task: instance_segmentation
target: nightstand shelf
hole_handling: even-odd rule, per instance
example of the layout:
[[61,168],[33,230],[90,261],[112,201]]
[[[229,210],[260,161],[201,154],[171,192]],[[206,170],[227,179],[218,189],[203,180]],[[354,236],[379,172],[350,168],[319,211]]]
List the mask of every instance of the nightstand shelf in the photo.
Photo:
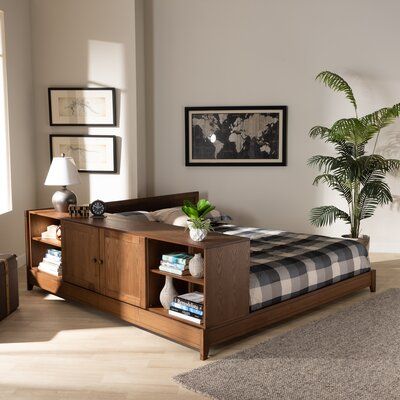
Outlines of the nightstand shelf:
[[37,278],[40,276],[44,279],[55,281],[59,281],[58,282],[62,281],[62,276],[56,276],[39,270],[38,267],[34,267],[30,270],[32,270],[32,274]]
[[190,275],[179,275],[160,270],[158,268],[154,268],[150,270],[151,273],[160,275],[169,276],[175,279],[192,283],[197,285],[204,286],[204,279],[202,278],[196,278]]
[[61,240],[55,239],[44,238],[38,237],[32,237],[33,242],[37,242],[45,245],[49,245],[56,248],[61,249]]
[[168,310],[167,310],[162,307],[153,307],[149,308],[149,312],[150,311],[157,314],[183,323],[200,329],[204,329],[204,323],[197,324],[181,318],[175,317],[169,314]]
[[61,218],[67,217],[68,213],[61,213],[51,209],[37,210],[27,211],[25,215],[26,219],[26,237],[27,259],[27,282],[28,290],[32,289],[34,284],[37,284],[44,289],[54,293],[58,291],[61,285],[62,279],[61,277],[56,276],[39,271],[37,267],[42,260],[49,249],[54,249],[61,250],[62,246],[61,240],[55,239],[42,238],[40,234],[46,230],[48,225],[60,225]]

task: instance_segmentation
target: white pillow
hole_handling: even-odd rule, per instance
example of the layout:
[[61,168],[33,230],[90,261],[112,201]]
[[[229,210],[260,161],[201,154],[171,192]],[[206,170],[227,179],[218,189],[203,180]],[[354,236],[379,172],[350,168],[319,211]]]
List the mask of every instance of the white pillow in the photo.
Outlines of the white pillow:
[[188,217],[184,214],[180,207],[175,207],[173,208],[169,208],[157,210],[151,213],[153,218],[157,221],[168,224],[183,227],[187,227],[187,221]]
[[[170,208],[157,210],[151,213],[153,218],[159,222],[187,228],[188,217],[182,211],[181,207],[174,207]],[[220,211],[215,209],[208,214],[207,218],[211,220],[211,223],[218,223],[230,221],[233,219],[229,216],[220,212]]]

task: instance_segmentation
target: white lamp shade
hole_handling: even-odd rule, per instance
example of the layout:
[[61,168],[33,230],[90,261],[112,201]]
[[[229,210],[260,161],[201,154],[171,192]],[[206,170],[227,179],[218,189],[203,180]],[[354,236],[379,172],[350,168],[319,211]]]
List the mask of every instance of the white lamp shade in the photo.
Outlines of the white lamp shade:
[[49,170],[44,184],[48,186],[64,186],[78,184],[81,182],[79,176],[74,160],[70,157],[54,157]]

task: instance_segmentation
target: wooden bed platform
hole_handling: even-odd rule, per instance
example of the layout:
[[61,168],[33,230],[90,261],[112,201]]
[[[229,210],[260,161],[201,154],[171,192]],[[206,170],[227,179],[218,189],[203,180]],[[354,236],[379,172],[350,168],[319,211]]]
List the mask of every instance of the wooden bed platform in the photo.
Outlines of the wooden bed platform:
[[[375,291],[376,277],[374,269],[362,274],[283,302],[253,312],[249,312],[249,284],[250,242],[247,238],[211,233],[204,242],[193,242],[183,228],[152,222],[134,222],[128,219],[111,216],[102,220],[90,218],[78,219],[50,210],[31,210],[26,212],[27,284],[29,291],[35,285],[61,297],[85,303],[115,315],[138,326],[200,351],[201,359],[207,359],[210,346],[250,333],[365,288]],[[160,305],[159,294],[164,284],[165,276],[172,276],[179,294],[195,290],[204,291],[205,299],[203,320],[200,325],[172,317]],[[189,276],[178,276],[157,270],[163,253],[172,251],[202,252],[205,262],[205,276],[200,279]],[[120,201],[107,203],[107,212],[113,213],[138,210],[150,211],[182,205],[184,199],[188,199],[194,202],[198,200],[198,191],[178,194]],[[36,268],[49,247],[62,249],[63,265],[63,277],[55,277],[40,271]],[[62,241],[40,240],[40,233],[51,223],[62,224]]]

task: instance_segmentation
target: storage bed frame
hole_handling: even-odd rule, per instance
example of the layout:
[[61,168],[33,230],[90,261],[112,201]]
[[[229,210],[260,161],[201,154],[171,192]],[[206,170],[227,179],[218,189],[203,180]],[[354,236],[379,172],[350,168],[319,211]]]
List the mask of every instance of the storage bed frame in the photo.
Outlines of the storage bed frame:
[[[375,269],[286,301],[252,312],[249,307],[250,242],[248,238],[211,233],[204,242],[192,242],[187,232],[182,228],[155,222],[137,222],[121,216],[110,216],[104,219],[82,218],[69,218],[68,214],[58,213],[51,209],[26,211],[27,288],[31,291],[34,285],[61,297],[91,305],[101,310],[113,314],[142,328],[198,350],[202,360],[207,359],[210,346],[247,334],[365,288],[375,291],[376,286]],[[160,305],[159,294],[164,284],[165,276],[173,276],[175,286],[179,293],[197,290],[204,291],[205,298],[203,322],[199,325],[170,316]],[[190,276],[177,276],[158,270],[161,254],[171,251],[185,251],[191,253],[202,252],[205,262],[205,276],[201,279]],[[178,194],[112,202],[107,203],[107,213],[116,213],[139,210],[148,211],[179,206],[187,199],[196,202],[199,196],[198,191]],[[63,267],[63,276],[58,278],[40,271],[36,268],[49,247],[62,249]],[[40,234],[49,224],[62,224],[62,240],[41,239]]]

